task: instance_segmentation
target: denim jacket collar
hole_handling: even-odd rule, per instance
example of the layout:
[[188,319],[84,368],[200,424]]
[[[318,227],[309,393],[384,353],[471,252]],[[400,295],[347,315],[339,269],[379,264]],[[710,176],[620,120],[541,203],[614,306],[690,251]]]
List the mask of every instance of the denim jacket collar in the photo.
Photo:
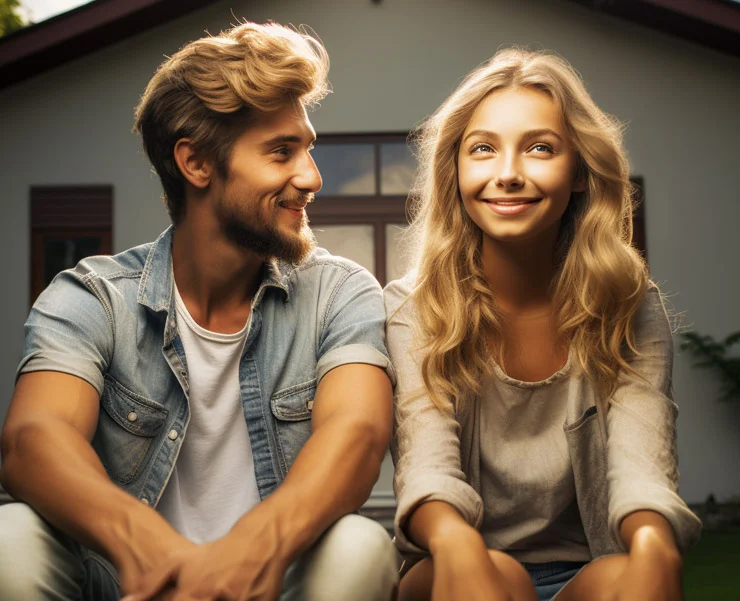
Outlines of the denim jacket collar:
[[[174,226],[170,226],[159,236],[152,246],[147,256],[138,290],[138,302],[155,312],[166,312],[169,316],[174,309],[173,296],[172,244],[174,231]],[[272,259],[266,262],[262,281],[254,298],[253,305],[257,306],[264,296],[266,288],[271,287],[284,291],[286,303],[290,298],[288,280],[292,265]]]

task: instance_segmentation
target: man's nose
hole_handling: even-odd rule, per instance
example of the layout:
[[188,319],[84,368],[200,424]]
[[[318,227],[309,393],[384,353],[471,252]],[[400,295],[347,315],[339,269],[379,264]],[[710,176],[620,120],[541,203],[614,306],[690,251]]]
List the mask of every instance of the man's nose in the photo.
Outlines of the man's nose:
[[316,193],[321,189],[323,182],[319,171],[313,159],[310,154],[306,153],[305,158],[301,163],[299,170],[293,182],[296,188],[306,192]]

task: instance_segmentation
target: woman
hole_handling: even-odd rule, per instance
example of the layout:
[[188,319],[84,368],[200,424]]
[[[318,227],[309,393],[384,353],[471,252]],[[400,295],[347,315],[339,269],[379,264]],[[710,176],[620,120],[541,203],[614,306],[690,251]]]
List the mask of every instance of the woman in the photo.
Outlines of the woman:
[[421,170],[412,229],[417,259],[414,271],[386,287],[388,346],[398,373],[394,450],[397,495],[396,538],[401,551],[421,558],[402,579],[399,600],[519,600],[596,601],[606,599],[673,601],[681,598],[681,552],[699,537],[700,523],[677,495],[675,436],[676,407],[671,399],[672,337],[659,292],[649,279],[643,259],[631,246],[631,184],[619,125],[596,106],[573,69],[560,58],[541,53],[505,49],[471,73],[420,130]]

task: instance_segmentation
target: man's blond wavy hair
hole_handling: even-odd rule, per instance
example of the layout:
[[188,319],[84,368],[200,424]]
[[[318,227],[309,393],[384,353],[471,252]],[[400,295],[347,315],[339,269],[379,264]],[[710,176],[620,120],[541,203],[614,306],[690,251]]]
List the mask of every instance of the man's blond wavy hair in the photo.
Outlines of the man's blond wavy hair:
[[174,160],[174,147],[178,139],[191,138],[200,156],[214,160],[219,174],[225,178],[228,174],[228,161],[233,143],[250,125],[254,111],[271,112],[293,102],[307,106],[318,102],[328,93],[329,58],[321,42],[307,31],[284,27],[274,23],[260,24],[246,22],[214,36],[204,37],[188,44],[162,63],[149,83],[136,109],[134,130],[142,135],[145,150],[163,185],[165,203],[174,223],[178,223],[184,213],[185,181]]
[[628,162],[622,144],[622,126],[596,106],[575,70],[566,61],[547,53],[507,48],[473,71],[418,131],[420,172],[411,198],[412,224],[410,232],[417,274],[413,298],[417,316],[417,335],[423,355],[421,370],[425,391],[441,410],[458,410],[481,391],[481,381],[492,373],[491,357],[503,357],[502,321],[481,266],[482,233],[465,211],[458,188],[457,155],[462,135],[480,101],[496,90],[520,87],[536,89],[549,95],[560,109],[572,144],[578,153],[578,177],[586,178],[587,191],[573,194],[562,220],[556,250],[557,272],[551,284],[554,307],[558,307],[559,332],[569,340],[576,363],[603,397],[612,393],[620,370],[633,371],[627,362],[628,354],[635,353],[634,318],[649,285],[645,262],[631,245],[633,204]]

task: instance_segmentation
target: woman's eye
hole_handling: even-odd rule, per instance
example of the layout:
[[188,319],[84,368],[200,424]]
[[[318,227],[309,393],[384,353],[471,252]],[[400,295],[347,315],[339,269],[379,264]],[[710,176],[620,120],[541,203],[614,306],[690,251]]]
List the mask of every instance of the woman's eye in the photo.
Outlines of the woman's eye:
[[474,145],[471,150],[471,153],[478,153],[493,152],[493,148],[490,145],[482,143],[481,143]]
[[553,149],[550,145],[541,143],[537,144],[535,144],[532,148],[533,151],[550,153],[550,154],[554,153]]

